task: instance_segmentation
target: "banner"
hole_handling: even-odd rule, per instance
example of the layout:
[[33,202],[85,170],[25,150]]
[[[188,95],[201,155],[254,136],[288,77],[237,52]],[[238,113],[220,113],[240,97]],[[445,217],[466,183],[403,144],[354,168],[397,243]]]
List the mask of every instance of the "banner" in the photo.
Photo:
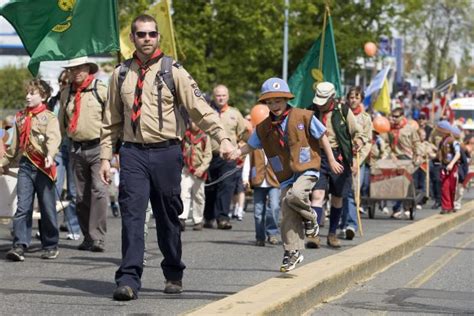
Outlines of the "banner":
[[333,83],[335,87],[337,97],[341,97],[343,92],[342,87],[333,30],[332,19],[327,10],[328,20],[328,24],[323,26],[324,32],[319,36],[298,66],[295,72],[290,78],[288,82],[291,91],[296,97],[288,102],[293,106],[303,108],[307,108],[311,106],[317,84],[321,82],[326,81]]
[[119,50],[117,11],[116,1],[78,0],[11,0],[0,9],[0,14],[13,25],[26,50],[31,57],[28,68],[35,77],[38,73],[40,61],[67,60],[79,57],[99,54]]

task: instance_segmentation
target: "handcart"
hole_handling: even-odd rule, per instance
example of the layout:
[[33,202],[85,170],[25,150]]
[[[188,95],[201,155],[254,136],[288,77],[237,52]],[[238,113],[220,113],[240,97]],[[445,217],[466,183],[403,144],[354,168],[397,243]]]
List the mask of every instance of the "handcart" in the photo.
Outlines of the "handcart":
[[409,209],[410,215],[410,219],[414,221],[416,214],[416,205],[420,203],[424,197],[424,193],[416,191],[413,179],[413,175],[417,168],[413,164],[411,160],[393,160],[389,159],[377,161],[375,165],[371,167],[370,184],[370,196],[361,196],[361,203],[366,206],[370,220],[375,218],[376,204],[385,201],[401,201],[406,209]]

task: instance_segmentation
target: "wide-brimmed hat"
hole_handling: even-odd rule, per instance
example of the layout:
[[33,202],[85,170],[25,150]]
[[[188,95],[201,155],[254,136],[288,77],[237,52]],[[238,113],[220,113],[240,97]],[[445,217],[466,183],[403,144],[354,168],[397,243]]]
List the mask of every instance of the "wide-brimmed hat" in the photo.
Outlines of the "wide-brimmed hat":
[[315,95],[313,99],[313,103],[319,106],[322,106],[326,104],[329,98],[333,97],[336,93],[335,88],[333,84],[329,82],[322,82],[317,84],[316,89]]
[[450,134],[452,131],[452,127],[450,123],[448,121],[444,120],[442,121],[441,121],[437,124],[436,129],[441,132],[445,134]]
[[85,57],[81,57],[69,60],[68,61],[67,63],[63,68],[67,69],[86,64],[90,66],[90,70],[89,73],[91,74],[95,74],[98,70],[99,68],[97,64],[89,59],[87,56],[83,56]]
[[287,83],[283,80],[279,78],[270,78],[264,82],[261,89],[261,93],[258,100],[259,102],[263,102],[268,99],[273,98],[283,98],[292,99],[295,97],[291,92]]

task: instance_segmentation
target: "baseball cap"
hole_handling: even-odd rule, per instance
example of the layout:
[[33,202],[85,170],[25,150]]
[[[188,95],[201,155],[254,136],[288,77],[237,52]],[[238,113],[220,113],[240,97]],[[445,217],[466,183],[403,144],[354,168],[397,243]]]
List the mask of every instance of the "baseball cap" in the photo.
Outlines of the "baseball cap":
[[329,82],[322,82],[318,84],[317,83],[316,89],[315,96],[313,100],[313,103],[319,106],[321,106],[325,105],[330,97],[334,96],[336,92],[333,84]]

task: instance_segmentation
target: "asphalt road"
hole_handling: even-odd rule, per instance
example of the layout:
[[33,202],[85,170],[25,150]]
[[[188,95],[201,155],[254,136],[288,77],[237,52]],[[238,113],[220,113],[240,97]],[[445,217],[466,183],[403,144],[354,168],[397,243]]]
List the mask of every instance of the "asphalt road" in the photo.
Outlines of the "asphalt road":
[[[115,288],[114,273],[120,263],[120,218],[114,218],[109,212],[108,227],[107,251],[103,253],[84,252],[75,250],[80,241],[68,241],[62,232],[60,243],[60,255],[56,260],[46,261],[40,259],[40,243],[35,239],[23,263],[10,262],[0,259],[0,289],[1,297],[0,314],[18,315],[45,314],[50,315],[115,314],[147,314],[176,315],[196,308],[220,299],[273,277],[280,275],[279,268],[283,253],[281,245],[261,247],[254,246],[255,239],[253,215],[250,204],[250,212],[246,213],[242,222],[233,221],[234,228],[229,231],[214,230],[192,231],[191,227],[182,235],[183,243],[183,260],[187,266],[183,279],[184,293],[177,296],[163,294],[164,280],[160,266],[162,257],[156,242],[155,227],[152,223],[148,243],[150,257],[142,279],[143,283],[138,300],[129,302],[116,302],[112,300],[112,293]],[[331,255],[411,223],[411,220],[394,220],[379,211],[375,219],[370,220],[363,215],[364,237],[342,242],[343,246],[341,250],[330,249],[325,246],[318,250],[310,249],[304,250],[305,259],[303,264]],[[0,224],[0,258],[4,256],[11,246],[8,227]],[[417,220],[435,214],[438,210],[424,210],[417,212]],[[327,225],[321,231],[323,242],[327,233]],[[465,198],[471,199],[474,195],[471,191]]]
[[311,312],[312,315],[398,315],[443,314],[474,314],[474,268],[474,218],[457,227],[416,252],[409,257],[395,264],[385,271],[377,275],[371,280],[357,286],[341,297],[320,306]]

